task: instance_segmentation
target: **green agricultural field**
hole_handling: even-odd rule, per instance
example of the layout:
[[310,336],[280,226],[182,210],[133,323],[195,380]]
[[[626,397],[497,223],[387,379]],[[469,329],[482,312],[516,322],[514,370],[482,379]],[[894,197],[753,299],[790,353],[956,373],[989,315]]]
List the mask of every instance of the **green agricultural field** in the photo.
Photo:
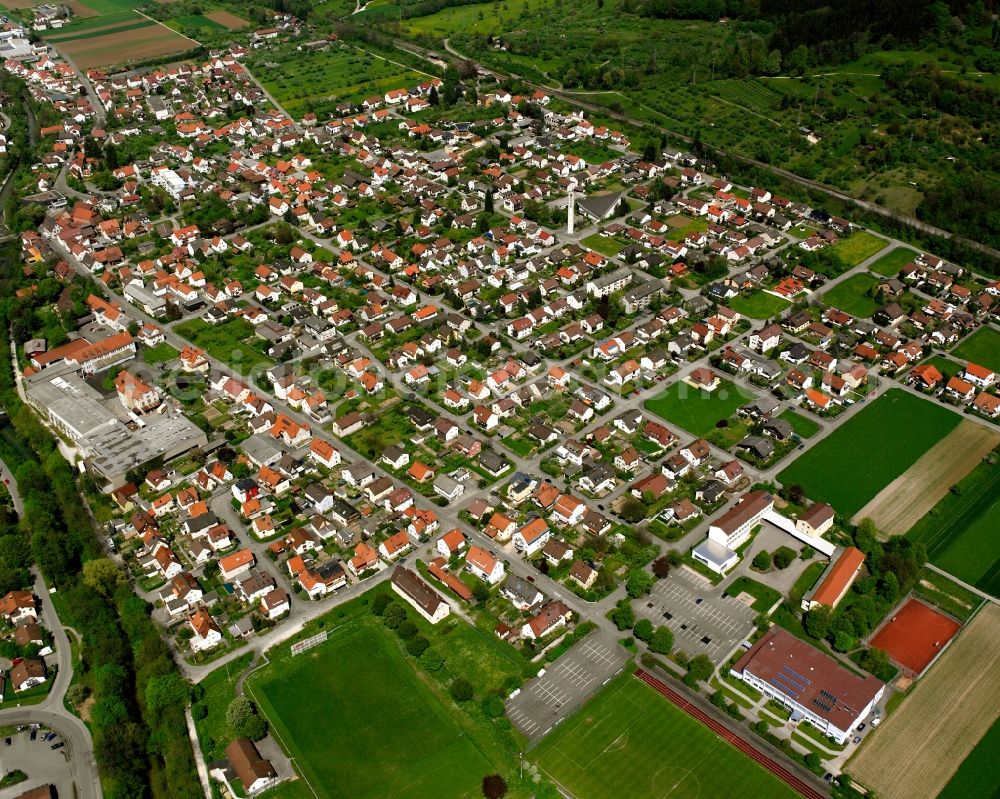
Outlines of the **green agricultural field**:
[[885,240],[866,232],[859,231],[851,234],[847,237],[839,240],[833,247],[833,251],[837,253],[843,260],[851,266],[856,266],[885,248],[887,244]]
[[722,380],[718,388],[711,393],[693,388],[683,381],[679,381],[655,397],[645,402],[645,409],[697,436],[705,436],[716,428],[717,421],[728,419],[740,406],[757,398],[755,394],[728,381]]
[[662,799],[666,797],[705,799],[724,796],[759,796],[771,799],[791,799],[796,793],[760,766],[722,741],[717,735],[657,694],[653,689],[627,673],[615,679],[580,710],[544,739],[532,755],[540,768],[575,796],[588,799]]
[[812,437],[820,429],[820,425],[815,421],[791,409],[786,409],[778,417],[788,422],[792,427],[795,434],[804,439]]
[[200,319],[194,319],[183,323],[175,327],[175,332],[203,349],[211,356],[228,364],[242,374],[248,374],[259,366],[272,366],[274,361],[262,353],[255,345],[262,340],[256,338],[251,324],[242,319],[232,319],[217,325],[211,325]]
[[866,272],[849,277],[822,295],[822,301],[826,304],[858,317],[867,318],[873,314],[879,306],[874,299],[868,296],[867,292],[878,284],[878,280]]
[[112,26],[124,26],[145,19],[133,11],[121,9],[91,17],[79,18],[72,22],[59,28],[43,32],[45,38],[52,41],[70,40],[99,28],[111,29]]
[[757,291],[748,296],[739,295],[728,302],[729,307],[743,315],[758,320],[762,320],[777,316],[786,310],[791,305],[787,300],[761,291]]
[[958,414],[899,389],[891,389],[819,443],[804,453],[777,476],[783,485],[801,485],[810,499],[827,502],[845,517],[851,517],[893,480],[900,475],[922,455],[956,427],[962,418]]
[[362,799],[391,796],[436,799],[443,796],[462,798],[479,796],[482,777],[493,770],[491,763],[405,658],[396,642],[382,629],[363,624],[304,654],[283,663],[280,671],[267,668],[261,677],[252,679],[252,692],[301,772],[319,797]]
[[1000,524],[1000,464],[983,462],[958,484],[958,491],[948,493],[907,533],[911,538],[925,545],[931,562],[963,581],[1000,597],[1000,538],[996,535]]
[[292,114],[300,116],[308,111],[316,103],[325,102],[359,101],[373,95],[383,95],[391,89],[404,88],[411,89],[429,79],[429,75],[391,62],[380,56],[343,45],[332,45],[329,49],[316,52],[299,52],[293,49],[281,52],[268,51],[251,64],[254,73],[272,95]]
[[869,269],[879,274],[890,277],[895,277],[904,266],[913,261],[917,254],[915,251],[904,247],[898,247],[882,256],[870,265]]
[[996,768],[1000,744],[1000,719],[997,719],[972,751],[968,754],[936,799],[996,799],[1000,794],[1000,769]]
[[1000,333],[993,328],[984,326],[963,341],[952,351],[952,355],[958,358],[975,363],[1000,373]]

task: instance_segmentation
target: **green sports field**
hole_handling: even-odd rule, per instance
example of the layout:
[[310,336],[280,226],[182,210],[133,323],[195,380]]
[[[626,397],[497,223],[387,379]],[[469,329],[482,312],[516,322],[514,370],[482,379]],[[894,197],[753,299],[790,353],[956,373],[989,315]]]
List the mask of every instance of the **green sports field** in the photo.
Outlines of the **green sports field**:
[[952,352],[952,356],[975,363],[995,371],[1000,371],[1000,333],[991,327],[982,327],[959,344]]
[[403,797],[418,799],[479,797],[482,777],[496,770],[404,658],[396,641],[380,629],[362,624],[331,641],[297,657],[283,661],[281,671],[270,669],[252,685],[252,692],[296,764],[321,799]]
[[996,719],[992,726],[966,758],[936,799],[996,799],[1000,794],[1000,769],[996,768],[1000,749],[1000,719]]
[[960,482],[958,493],[949,493],[907,533],[911,538],[925,544],[931,562],[963,581],[996,596],[1000,596],[1000,538],[996,537],[1000,524],[1000,463],[982,463]]
[[716,390],[710,393],[696,389],[681,381],[676,383],[655,397],[644,402],[647,410],[697,436],[704,436],[713,430],[719,420],[727,419],[741,406],[757,398],[755,394],[724,379]]
[[783,485],[801,485],[811,499],[829,503],[844,517],[852,516],[961,422],[960,415],[899,389],[890,389],[816,445],[805,452],[777,476]]
[[706,799],[713,797],[766,797],[770,799],[790,799],[798,794],[757,764],[747,758],[630,674],[619,676],[575,714],[544,739],[531,756],[542,770],[580,799]]

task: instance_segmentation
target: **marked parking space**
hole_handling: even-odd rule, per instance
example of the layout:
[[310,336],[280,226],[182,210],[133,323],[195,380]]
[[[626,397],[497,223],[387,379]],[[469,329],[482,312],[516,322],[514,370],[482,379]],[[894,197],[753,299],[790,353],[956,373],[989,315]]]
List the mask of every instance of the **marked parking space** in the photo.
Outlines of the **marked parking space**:
[[596,631],[572,647],[540,676],[528,682],[516,696],[506,702],[507,715],[513,725],[527,737],[533,740],[540,738],[584,703],[588,697],[620,672],[628,656],[610,634],[603,631]]
[[670,579],[659,581],[648,598],[638,604],[636,609],[639,614],[648,618],[656,625],[665,624],[672,630],[679,646],[686,651],[706,654],[717,664],[750,633],[756,613],[752,609],[734,597],[721,597],[717,588],[703,582],[700,577],[679,570],[671,574]]

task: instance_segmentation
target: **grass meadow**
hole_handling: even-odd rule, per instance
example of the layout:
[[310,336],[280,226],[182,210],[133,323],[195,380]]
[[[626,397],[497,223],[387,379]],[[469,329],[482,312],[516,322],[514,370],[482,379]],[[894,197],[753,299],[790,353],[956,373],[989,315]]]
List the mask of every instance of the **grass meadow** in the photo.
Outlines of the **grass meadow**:
[[1000,373],[1000,332],[990,327],[983,326],[957,346],[952,352],[953,356],[988,368]]
[[757,397],[748,390],[740,388],[728,381],[723,380],[712,393],[696,389],[681,381],[676,383],[655,397],[646,401],[644,406],[647,410],[697,436],[705,436],[716,428],[717,422],[729,418],[740,406],[753,400]]
[[783,485],[801,485],[811,499],[828,503],[846,517],[852,516],[934,445],[955,428],[961,420],[960,415],[899,389],[890,389],[816,445],[805,452],[777,476]]
[[915,251],[905,247],[897,247],[879,258],[868,268],[881,275],[889,277],[895,277],[903,267],[912,262],[918,256]]
[[731,308],[744,316],[759,320],[767,319],[781,314],[791,305],[787,300],[761,291],[757,291],[747,296],[739,295],[727,303]]
[[875,300],[867,295],[868,291],[878,284],[878,279],[867,273],[859,273],[846,279],[822,295],[823,302],[855,317],[869,318],[879,307]]
[[851,234],[847,237],[839,240],[833,247],[833,251],[837,253],[843,260],[851,266],[856,266],[886,247],[887,245],[885,240],[866,232],[860,231]]

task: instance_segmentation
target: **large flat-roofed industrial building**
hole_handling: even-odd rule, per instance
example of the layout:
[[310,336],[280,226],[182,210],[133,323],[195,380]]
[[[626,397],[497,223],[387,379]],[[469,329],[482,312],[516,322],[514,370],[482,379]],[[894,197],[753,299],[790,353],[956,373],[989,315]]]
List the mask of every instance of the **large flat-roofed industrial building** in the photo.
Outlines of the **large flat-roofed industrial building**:
[[123,408],[117,414],[109,408],[109,401],[79,376],[73,366],[66,364],[49,368],[24,379],[28,402],[63,435],[74,443],[85,457],[88,468],[108,482],[108,491],[125,483],[125,473],[158,458],[167,461],[193,448],[207,445],[207,437],[203,431],[178,412],[149,413],[141,418],[129,415]]
[[733,675],[791,709],[793,721],[804,719],[841,744],[849,738],[854,727],[867,717],[884,692],[885,684],[873,676],[858,677],[841,666],[833,659],[776,625],[763,635],[730,670]]

